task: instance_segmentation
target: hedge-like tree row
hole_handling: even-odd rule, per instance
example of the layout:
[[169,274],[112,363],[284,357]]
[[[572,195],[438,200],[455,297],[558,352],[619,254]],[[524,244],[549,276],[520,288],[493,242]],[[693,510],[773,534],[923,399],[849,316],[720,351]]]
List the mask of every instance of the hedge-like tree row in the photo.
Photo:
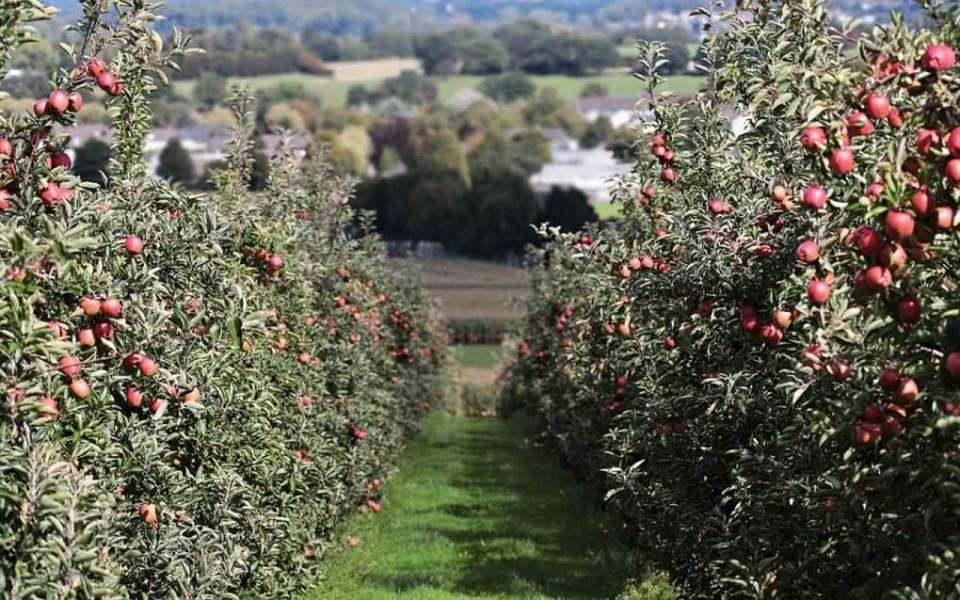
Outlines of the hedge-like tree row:
[[[706,49],[710,77],[703,92],[689,102],[673,102],[657,92],[663,47],[647,45],[641,65],[656,122],[643,137],[644,156],[617,190],[628,216],[620,228],[569,235],[548,232],[553,242],[536,256],[535,291],[506,390],[541,416],[546,431],[585,475],[602,477],[611,505],[632,526],[641,548],[683,585],[686,598],[944,598],[960,596],[960,317],[957,201],[960,197],[960,79],[955,49],[960,39],[956,9],[929,2],[930,30],[910,30],[897,18],[854,43],[846,31],[835,30],[818,0],[785,0],[774,2],[737,2],[737,12],[702,13],[712,26]],[[732,108],[744,117],[743,127],[731,127]]]
[[[0,114],[0,360],[3,379],[0,433],[0,596],[7,598],[127,597],[184,598],[289,597],[317,572],[336,525],[366,501],[376,507],[377,488],[404,443],[437,398],[443,349],[425,299],[409,278],[391,272],[380,244],[350,209],[351,186],[332,174],[317,151],[300,164],[289,147],[275,158],[267,191],[248,193],[251,165],[253,108],[244,93],[236,96],[238,123],[215,194],[196,196],[147,177],[142,148],[150,129],[149,97],[188,48],[179,35],[167,49],[149,27],[158,18],[152,3],[135,0],[83,0],[71,68],[53,75],[49,97],[37,101],[30,114]],[[101,189],[72,176],[63,131],[83,109],[81,92],[104,96],[115,128],[110,181]],[[11,52],[31,38],[30,23],[50,15],[39,1],[0,1],[0,77]]]

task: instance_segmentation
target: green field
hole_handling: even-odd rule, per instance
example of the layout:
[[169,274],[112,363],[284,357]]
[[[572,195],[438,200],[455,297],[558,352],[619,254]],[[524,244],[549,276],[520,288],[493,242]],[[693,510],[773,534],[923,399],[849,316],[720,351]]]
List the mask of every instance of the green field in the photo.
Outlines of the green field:
[[605,220],[618,220],[622,218],[622,206],[618,203],[607,202],[594,204],[593,207],[600,219]]
[[[246,85],[255,90],[266,90],[282,84],[300,84],[308,95],[321,98],[325,106],[344,106],[349,88],[359,84],[371,87],[378,85],[383,78],[343,80],[304,74],[283,74],[245,78],[230,78],[229,85]],[[535,76],[531,78],[538,87],[555,89],[561,97],[572,100],[576,98],[588,83],[600,83],[607,87],[611,96],[636,97],[643,91],[640,83],[629,73],[622,71],[613,71],[602,75],[583,77],[557,76]],[[448,102],[464,90],[477,89],[483,78],[479,76],[453,76],[438,79],[438,88],[441,101]],[[667,77],[663,90],[681,94],[691,94],[696,92],[704,80],[700,77],[685,75]],[[192,94],[193,80],[175,82],[176,92],[188,97]]]
[[[440,412],[431,417],[422,436],[412,444],[402,459],[399,474],[385,486],[382,514],[362,513],[338,530],[340,547],[329,560],[327,576],[305,599],[343,600],[552,599],[594,599],[615,597],[631,587],[633,600],[669,600],[678,597],[661,576],[632,584],[638,563],[616,530],[599,509],[599,498],[583,489],[557,458],[535,445],[529,423],[524,418],[456,418]],[[352,536],[357,544],[352,548],[345,541]]]
[[452,347],[453,353],[456,360],[460,367],[490,369],[497,367],[500,363],[502,359],[502,348],[498,345],[461,345]]

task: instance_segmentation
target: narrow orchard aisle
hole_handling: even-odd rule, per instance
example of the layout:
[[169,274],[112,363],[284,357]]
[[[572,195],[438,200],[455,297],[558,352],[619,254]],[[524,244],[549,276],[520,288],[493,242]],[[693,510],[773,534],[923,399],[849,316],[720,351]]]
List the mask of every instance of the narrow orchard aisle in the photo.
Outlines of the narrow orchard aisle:
[[[530,445],[525,420],[492,418],[471,419],[439,414],[432,416],[423,435],[411,445],[395,478],[386,486],[383,513],[358,515],[342,532],[342,537],[355,536],[361,543],[332,558],[328,578],[309,598],[338,599],[554,598],[593,599],[617,597],[624,590],[631,573],[630,553],[620,544],[592,497],[563,470],[556,457]],[[641,593],[633,598],[663,597]]]

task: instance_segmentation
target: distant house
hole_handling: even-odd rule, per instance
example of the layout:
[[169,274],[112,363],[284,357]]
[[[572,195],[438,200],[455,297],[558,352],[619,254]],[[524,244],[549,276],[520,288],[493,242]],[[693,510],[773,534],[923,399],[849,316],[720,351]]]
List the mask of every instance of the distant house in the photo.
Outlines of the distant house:
[[636,124],[640,120],[640,116],[637,111],[636,101],[632,98],[618,97],[586,97],[575,100],[575,108],[582,117],[590,122],[594,122],[602,117],[608,118],[616,129]]
[[587,150],[582,148],[573,140],[572,145],[554,145],[552,162],[544,166],[541,171],[531,177],[530,184],[536,193],[547,194],[554,187],[574,187],[584,192],[592,202],[598,203],[609,202],[611,198],[610,189],[611,181],[630,172],[631,164],[617,161],[612,152],[602,147]]
[[545,128],[538,131],[546,137],[550,145],[553,156],[567,152],[573,152],[578,151],[580,147],[579,142],[568,134],[563,129],[555,128]]
[[464,112],[478,102],[484,102],[492,106],[496,103],[480,92],[471,88],[467,88],[456,94],[447,104],[453,109],[458,112]]
[[[225,159],[224,150],[229,138],[226,129],[192,128],[155,128],[146,141],[144,151],[149,164],[149,171],[155,174],[159,164],[159,157],[166,145],[173,139],[178,139],[193,161],[195,171],[198,175],[203,172],[207,165]],[[88,124],[71,127],[66,132],[71,138],[72,149],[80,147],[90,139],[109,141],[113,134],[112,128],[106,125]],[[268,156],[273,156],[278,150],[282,139],[277,135],[263,135],[259,141],[263,152]],[[293,135],[289,141],[297,159],[302,161],[306,154],[309,140],[302,136]]]

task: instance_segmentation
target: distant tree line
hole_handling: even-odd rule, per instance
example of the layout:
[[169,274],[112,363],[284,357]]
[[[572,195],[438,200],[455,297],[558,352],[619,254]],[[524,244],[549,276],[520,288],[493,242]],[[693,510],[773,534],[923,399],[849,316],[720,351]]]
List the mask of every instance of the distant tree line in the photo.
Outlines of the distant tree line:
[[331,25],[326,19],[307,23],[299,33],[289,30],[250,27],[205,29],[192,32],[197,46],[205,49],[205,53],[187,57],[183,62],[180,78],[193,78],[208,71],[225,76],[249,76],[293,72],[329,74],[328,62],[396,57],[419,58],[427,75],[493,75],[515,72],[537,75],[562,75],[579,76],[630,63],[631,59],[618,51],[617,44],[631,44],[637,39],[653,39],[666,42],[669,48],[668,58],[673,72],[683,71],[692,58],[688,47],[697,41],[688,30],[682,28],[622,30],[615,36],[586,33],[555,27],[535,20],[516,20],[492,29],[463,26],[418,34],[402,30],[376,29],[362,37],[330,33]]
[[[572,231],[598,218],[586,196],[577,190],[557,189],[540,199],[530,187],[529,178],[552,159],[549,141],[543,134],[532,128],[505,127],[497,108],[481,100],[460,113],[433,112],[411,119],[395,117],[379,119],[370,129],[375,161],[380,161],[382,175],[360,184],[356,199],[357,207],[375,212],[378,230],[386,239],[442,242],[450,252],[485,258],[496,258],[520,253],[526,244],[534,241],[531,224],[548,221]],[[388,158],[392,165],[402,164],[404,169],[391,174],[384,163]]]
[[229,77],[239,77],[298,72],[328,76],[331,72],[319,56],[301,43],[293,32],[273,29],[256,29],[248,26],[239,29],[221,28],[193,31],[194,46],[205,49],[205,53],[188,56],[182,62],[178,77],[191,79],[205,73],[213,73]]

